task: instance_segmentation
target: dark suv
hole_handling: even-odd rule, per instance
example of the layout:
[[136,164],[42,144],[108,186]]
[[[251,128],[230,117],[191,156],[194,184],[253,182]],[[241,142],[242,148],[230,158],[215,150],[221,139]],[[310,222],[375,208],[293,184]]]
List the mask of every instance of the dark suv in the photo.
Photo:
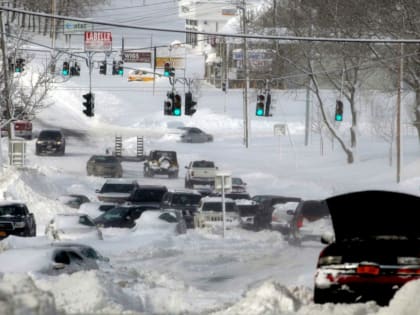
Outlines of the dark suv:
[[177,159],[177,155],[175,151],[171,151],[153,150],[155,151],[150,151],[149,155],[147,159],[144,163],[144,177],[152,177],[155,175],[166,175],[170,178],[178,178],[179,168]]
[[42,130],[40,133],[36,142],[36,155],[45,154],[60,155],[64,155],[65,151],[65,138],[63,133],[59,130]]
[[145,206],[159,210],[163,195],[168,191],[167,187],[162,185],[141,185],[131,192],[131,193],[127,200],[127,202],[132,204]]
[[170,190],[163,195],[161,203],[161,209],[173,209],[180,210],[187,225],[187,228],[193,228],[194,224],[193,220],[202,196],[198,191],[192,190]]
[[4,238],[10,235],[25,236],[36,236],[36,226],[35,219],[33,213],[30,213],[27,207],[24,203],[18,202],[0,202],[0,239]]

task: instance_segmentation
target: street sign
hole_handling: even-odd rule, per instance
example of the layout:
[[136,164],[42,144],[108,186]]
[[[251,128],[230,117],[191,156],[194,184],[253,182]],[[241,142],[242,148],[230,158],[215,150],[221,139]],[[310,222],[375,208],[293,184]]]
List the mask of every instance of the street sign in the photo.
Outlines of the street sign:
[[184,58],[176,57],[156,57],[156,68],[160,69],[158,68],[164,69],[164,67],[165,63],[169,62],[174,68],[179,69],[183,69],[185,65],[184,64]]
[[275,124],[274,127],[274,135],[277,136],[282,136],[286,135],[286,124]]
[[69,20],[65,20],[63,26],[64,30],[64,34],[68,35],[77,34],[82,34],[86,31],[90,31],[93,30],[93,24],[87,23],[78,22]]
[[131,62],[136,63],[147,63],[151,64],[152,62],[152,54],[151,52],[147,52],[125,51],[123,55],[123,61],[129,63]]
[[86,31],[84,34],[84,41],[85,51],[100,51],[102,52],[107,51],[111,51],[112,49],[112,37],[111,32],[90,31]]

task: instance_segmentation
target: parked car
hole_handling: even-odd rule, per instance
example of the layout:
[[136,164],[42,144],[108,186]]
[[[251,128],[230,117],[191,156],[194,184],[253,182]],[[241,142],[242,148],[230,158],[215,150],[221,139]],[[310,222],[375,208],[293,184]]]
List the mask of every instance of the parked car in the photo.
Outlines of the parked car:
[[51,155],[65,155],[65,149],[66,141],[63,132],[60,130],[42,130],[39,134],[38,138],[36,142],[36,155],[46,154]]
[[[111,227],[122,228],[132,228],[135,226],[135,222],[142,214],[145,210],[153,209],[153,207],[140,205],[123,204],[113,208],[107,211],[98,217],[93,220],[95,224],[101,227],[107,228]],[[155,210],[159,210],[156,207]]]
[[23,236],[27,236],[27,237],[36,235],[36,224],[34,214],[29,211],[25,203],[18,201],[2,201],[0,204],[0,239],[5,238],[10,235]]
[[140,185],[134,189],[128,198],[127,201],[132,204],[143,206],[147,206],[153,208],[160,208],[162,199],[164,195],[168,190],[166,186],[162,185]]
[[166,175],[170,178],[178,178],[179,171],[179,167],[177,159],[177,155],[175,151],[154,150],[149,152],[149,155],[144,163],[143,169],[145,170],[143,172],[145,177],[152,177],[155,175]]
[[294,244],[298,245],[305,241],[312,240],[319,241],[324,234],[327,233],[333,234],[333,230],[331,218],[329,211],[325,204],[319,200],[306,200],[299,202],[294,212],[292,221],[290,223],[290,235],[289,240]]
[[62,203],[72,208],[79,209],[82,204],[90,202],[90,200],[87,196],[79,194],[67,194],[59,197],[58,200]]
[[254,218],[254,222],[256,229],[260,230],[263,229],[272,229],[272,216],[274,209],[274,205],[279,204],[283,204],[289,202],[300,202],[302,198],[294,197],[289,197],[277,195],[257,195],[252,197],[252,201],[253,200],[261,204],[262,204],[262,209]]
[[130,82],[131,81],[153,81],[154,79],[154,74],[140,69],[136,69],[129,72],[127,80]]
[[98,200],[102,202],[121,203],[127,201],[131,194],[138,186],[137,180],[127,179],[107,179],[103,185],[100,190],[96,190]]
[[[51,275],[57,275],[65,273],[69,274],[80,271],[99,269],[99,266],[106,265],[109,259],[103,256],[91,246],[77,243],[68,243],[56,242],[49,245],[36,247],[11,249],[0,253],[0,273],[10,273],[14,272],[25,273],[31,271],[45,273]],[[20,263],[23,257],[25,257],[24,262]]]
[[99,239],[103,239],[101,230],[97,227],[92,218],[86,214],[80,213],[59,213],[52,219],[46,227],[45,234],[55,240],[71,240],[83,237],[93,237]]
[[208,134],[200,129],[195,127],[179,127],[183,132],[180,137],[181,141],[182,142],[195,143],[212,142],[213,140],[213,136],[209,134]]
[[323,236],[323,242],[329,244],[321,252],[318,258],[314,289],[314,303],[347,303],[373,301],[380,305],[386,305],[398,290],[407,282],[420,279],[420,231],[419,227],[420,217],[420,197],[403,193],[388,191],[360,191],[327,198],[323,203],[331,215],[335,235]]
[[[200,201],[200,203],[194,218],[194,223],[195,227],[216,226],[221,226],[223,221],[223,205],[221,197],[203,197]],[[234,227],[240,225],[239,218],[239,211],[237,206],[234,200],[225,197],[225,221],[226,227]]]
[[[19,119],[21,120],[17,120],[13,121],[14,131],[14,136],[16,137],[20,137],[29,140],[31,140],[33,135],[33,126],[31,121],[27,119]],[[6,125],[1,128],[1,136],[8,136],[8,131],[9,127],[10,126]]]
[[252,230],[256,230],[254,223],[254,217],[261,211],[262,205],[254,201],[250,200],[241,200],[238,202],[237,200],[236,202],[240,219],[240,226],[245,229]]
[[88,177],[92,175],[97,176],[110,177],[121,178],[123,175],[123,170],[122,165],[120,161],[116,156],[108,155],[94,155],[89,158],[86,167]]
[[246,192],[246,189],[247,183],[244,182],[241,178],[237,177],[232,177],[232,192],[235,193],[242,193]]
[[217,168],[213,161],[200,160],[198,161],[194,161],[190,162],[188,166],[185,167],[187,170],[185,177],[185,188],[194,188],[194,185],[207,185],[214,186],[214,180],[216,173]]
[[300,202],[287,202],[285,203],[274,204],[273,207],[271,226],[272,230],[278,231],[284,235],[289,238],[291,234],[291,227],[293,223],[295,217],[295,213],[296,209]]
[[192,190],[170,190],[164,194],[162,198],[161,207],[163,209],[173,209],[180,210],[183,216],[185,221],[188,228],[194,228],[194,215],[197,211],[198,206],[202,196],[198,191]]

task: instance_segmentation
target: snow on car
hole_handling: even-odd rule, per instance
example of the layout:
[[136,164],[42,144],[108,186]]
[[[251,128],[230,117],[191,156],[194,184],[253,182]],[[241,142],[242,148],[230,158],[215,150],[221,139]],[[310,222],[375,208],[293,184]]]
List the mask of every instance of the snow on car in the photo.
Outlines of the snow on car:
[[94,223],[93,219],[86,214],[80,213],[62,213],[56,215],[50,222],[47,226],[45,232],[46,235],[55,240],[72,240],[80,238],[88,238],[103,239],[101,229]]

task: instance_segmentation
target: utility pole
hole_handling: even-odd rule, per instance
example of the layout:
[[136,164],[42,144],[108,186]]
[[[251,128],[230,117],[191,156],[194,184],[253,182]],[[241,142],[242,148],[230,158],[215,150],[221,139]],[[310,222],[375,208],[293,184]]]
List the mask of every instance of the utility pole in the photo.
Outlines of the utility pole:
[[396,138],[397,170],[396,179],[397,183],[400,183],[401,177],[401,166],[402,154],[401,149],[402,145],[401,128],[401,93],[403,82],[403,42],[400,45],[400,55],[399,72],[399,76],[397,94],[397,98],[396,127]]
[[[247,40],[245,36],[243,39],[243,66],[245,78],[244,93],[243,98],[244,96],[244,114],[243,112],[244,118],[244,143],[246,148],[250,147],[249,146],[249,121],[248,100],[249,78],[248,73],[248,69],[247,62],[248,64],[247,44]],[[247,32],[246,23],[246,0],[242,0],[242,7],[241,5],[242,13],[242,26],[244,36]]]

